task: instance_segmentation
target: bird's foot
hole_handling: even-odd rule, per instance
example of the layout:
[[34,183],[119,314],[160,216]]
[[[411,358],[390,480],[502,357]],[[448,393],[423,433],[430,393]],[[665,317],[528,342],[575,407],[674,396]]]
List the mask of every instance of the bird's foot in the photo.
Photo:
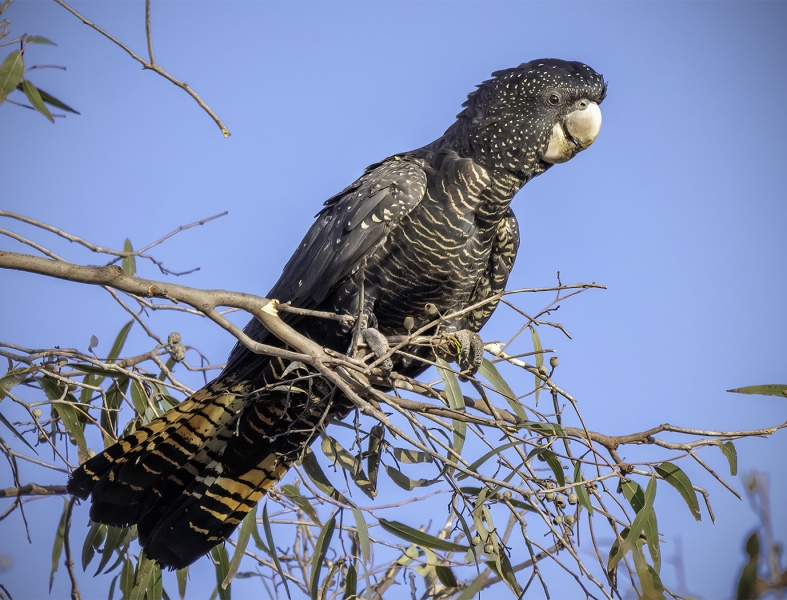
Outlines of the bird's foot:
[[[371,328],[366,328],[361,330],[361,334],[364,340],[378,359],[384,357],[390,350],[387,339],[377,329]],[[387,379],[391,374],[393,367],[393,360],[389,357],[384,359],[380,365],[382,379]]]
[[455,332],[442,334],[443,336],[451,345],[454,351],[453,355],[462,373],[471,377],[476,373],[482,364],[484,348],[483,342],[477,333],[467,330],[460,330]]

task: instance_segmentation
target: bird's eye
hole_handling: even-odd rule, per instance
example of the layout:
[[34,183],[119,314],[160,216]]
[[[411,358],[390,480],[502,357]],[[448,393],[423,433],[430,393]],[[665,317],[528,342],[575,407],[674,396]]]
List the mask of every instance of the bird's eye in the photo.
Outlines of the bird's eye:
[[561,100],[560,96],[555,93],[553,93],[549,95],[548,100],[549,104],[555,106],[559,104]]

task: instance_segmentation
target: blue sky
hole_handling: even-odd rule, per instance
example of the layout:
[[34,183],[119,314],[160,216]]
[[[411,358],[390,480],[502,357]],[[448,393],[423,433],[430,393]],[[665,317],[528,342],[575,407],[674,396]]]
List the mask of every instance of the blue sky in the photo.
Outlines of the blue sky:
[[[609,287],[568,300],[555,315],[574,339],[542,330],[543,343],[560,355],[559,384],[576,396],[590,428],[620,435],[663,423],[726,430],[768,427],[785,421],[785,399],[727,394],[724,390],[750,384],[787,382],[786,172],[787,80],[785,74],[787,3],[771,2],[153,2],[153,33],[157,62],[200,94],[233,133],[228,140],[187,95],[140,65],[53,2],[17,0],[4,16],[11,19],[12,34],[42,34],[59,44],[29,49],[28,62],[66,65],[68,71],[40,70],[30,80],[83,113],[51,124],[38,114],[6,104],[0,107],[2,182],[0,208],[37,218],[102,245],[119,248],[127,236],[138,248],[180,225],[227,210],[228,216],[175,237],[155,252],[172,270],[201,269],[178,283],[265,294],[325,199],[346,186],[370,163],[436,139],[453,120],[468,92],[492,72],[541,56],[582,60],[610,81],[601,134],[591,149],[529,184],[513,202],[523,236],[510,288],[554,285],[557,270],[565,284],[594,280]],[[29,347],[75,347],[85,350],[93,334],[107,347],[127,316],[102,291],[14,272],[0,272],[0,339]],[[717,523],[695,522],[673,489],[661,488],[656,503],[666,557],[682,545],[687,591],[701,598],[730,597],[743,558],[742,543],[755,522],[753,513],[708,476],[683,461],[694,482],[710,490]],[[0,576],[15,598],[44,597],[52,538],[62,504],[47,498],[28,505],[34,545],[24,545],[18,515],[1,524],[0,552],[14,561]],[[76,9],[145,56],[144,2],[75,2]],[[737,443],[740,472],[770,471],[774,508],[787,491],[783,475],[787,432]],[[180,330],[186,341],[221,363],[234,340],[204,322],[153,315],[154,326]],[[95,256],[36,234],[57,252],[88,265]],[[624,449],[624,457],[659,461],[674,455],[651,448]],[[486,341],[502,337],[508,315],[501,312],[483,333]],[[108,581],[81,577],[84,597],[96,596]],[[727,468],[722,453],[707,448],[701,455],[721,473]],[[773,515],[777,537],[787,544],[787,517],[779,510]],[[62,474],[25,471],[37,483],[64,483]],[[61,567],[53,598],[67,595],[67,579]],[[128,350],[147,350],[143,336],[136,331]],[[543,297],[522,301],[532,311],[550,300]],[[676,588],[674,569],[665,564],[665,580]],[[142,276],[159,277],[151,266],[140,266]],[[85,507],[76,511],[75,523],[85,523]],[[31,230],[6,222],[0,225],[28,234]],[[22,250],[7,239],[0,248]],[[1,484],[11,485],[3,465]]]

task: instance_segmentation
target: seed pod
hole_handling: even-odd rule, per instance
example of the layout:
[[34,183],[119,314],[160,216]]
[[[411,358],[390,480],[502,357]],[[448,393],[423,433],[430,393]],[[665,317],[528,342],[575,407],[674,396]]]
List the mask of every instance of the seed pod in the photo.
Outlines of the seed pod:
[[538,371],[540,375],[546,376],[548,373],[547,369],[543,364],[538,367]]
[[550,359],[550,364],[552,368],[556,368],[558,366],[559,362],[559,358],[556,356],[552,356]]
[[567,498],[569,504],[573,505],[577,504],[578,500],[578,496],[574,493],[570,493]]
[[33,417],[37,419],[41,417],[43,413],[42,413],[41,409],[35,408],[37,409],[33,409],[32,413]]
[[475,537],[474,535],[471,541],[474,546],[478,545],[481,543],[481,539],[480,536],[476,535]]
[[182,340],[182,335],[177,332],[173,332],[169,334],[168,339],[168,344],[170,345],[179,344]]
[[566,505],[565,499],[562,495],[558,494],[555,496],[555,500],[554,502],[556,507],[560,508],[564,508]]
[[559,515],[558,515],[554,517],[552,522],[553,522],[554,525],[561,525],[563,522],[563,516]]
[[575,521],[575,517],[572,515],[566,515],[564,518],[567,525],[572,526]]
[[545,499],[550,502],[554,500],[555,496],[556,495],[552,492],[547,492],[545,495]]
[[506,490],[501,495],[501,496],[504,500],[508,500],[512,497],[512,493],[510,491]]
[[493,554],[494,552],[494,545],[491,543],[486,543],[484,547],[484,552],[487,554]]
[[438,314],[438,310],[435,304],[431,303],[427,303],[424,308],[425,312],[429,315],[433,316]]
[[405,330],[409,332],[408,333],[414,328],[415,324],[414,318],[411,316],[406,316],[403,323]]

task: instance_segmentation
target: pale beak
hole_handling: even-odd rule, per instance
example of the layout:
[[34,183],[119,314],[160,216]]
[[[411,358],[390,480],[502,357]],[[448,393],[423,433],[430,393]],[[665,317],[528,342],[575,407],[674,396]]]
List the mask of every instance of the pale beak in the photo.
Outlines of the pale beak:
[[554,126],[547,150],[542,158],[545,162],[556,164],[568,161],[578,152],[587,148],[594,142],[600,130],[602,121],[601,112],[598,104],[592,102],[586,108],[574,111],[567,115],[563,123],[559,123]]

